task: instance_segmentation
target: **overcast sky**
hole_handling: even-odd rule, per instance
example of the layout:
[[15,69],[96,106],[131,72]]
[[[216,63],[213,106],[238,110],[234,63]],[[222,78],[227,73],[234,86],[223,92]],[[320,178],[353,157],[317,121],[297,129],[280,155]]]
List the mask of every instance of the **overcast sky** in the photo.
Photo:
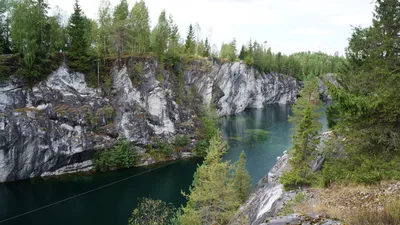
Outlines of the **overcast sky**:
[[[172,14],[180,29],[181,36],[186,36],[187,30],[190,23],[197,23],[201,26],[203,38],[210,36],[211,42],[220,47],[222,42],[228,42],[235,37],[239,45],[246,43],[251,39],[256,40],[260,43],[267,41],[267,45],[271,47],[274,52],[280,51],[286,54],[301,51],[321,51],[332,54],[338,51],[343,54],[351,32],[351,25],[364,27],[371,24],[372,14],[374,7],[372,0],[145,0],[149,9],[152,26],[154,26],[161,11],[165,9],[168,14]],[[82,8],[86,15],[91,18],[97,18],[100,0],[79,0]],[[57,5],[69,14],[73,12],[73,0],[48,0],[52,7]],[[120,0],[110,0],[113,8]],[[131,8],[136,0],[127,0]]]

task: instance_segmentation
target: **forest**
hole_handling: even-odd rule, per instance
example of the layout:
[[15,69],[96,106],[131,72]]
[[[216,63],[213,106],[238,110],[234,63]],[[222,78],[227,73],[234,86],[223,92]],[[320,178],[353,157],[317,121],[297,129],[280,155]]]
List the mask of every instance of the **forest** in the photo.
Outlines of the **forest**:
[[200,25],[190,25],[185,33],[180,31],[172,15],[163,10],[159,16],[155,27],[151,27],[148,8],[144,0],[137,1],[133,6],[129,6],[126,0],[122,0],[114,8],[108,0],[102,0],[98,10],[99,18],[88,18],[82,10],[78,0],[73,4],[74,12],[69,18],[57,7],[52,8],[43,0],[0,0],[0,60],[0,80],[5,80],[11,75],[21,76],[32,82],[37,82],[46,77],[64,61],[70,69],[82,72],[86,75],[87,81],[92,87],[97,85],[97,73],[106,74],[106,60],[114,60],[129,56],[152,56],[167,64],[175,64],[187,59],[203,57],[224,62],[230,62],[242,60],[249,66],[253,66],[263,73],[279,73],[292,76],[301,80],[308,76],[318,76],[322,74],[337,72],[345,59],[337,54],[332,56],[321,52],[301,52],[289,55],[274,52],[263,44],[251,40],[239,49],[235,39],[222,45],[220,50],[208,37],[203,40]]
[[[294,77],[303,82],[304,86],[296,103],[292,109],[293,115],[289,120],[295,125],[291,136],[292,146],[289,152],[291,169],[279,178],[286,190],[313,187],[330,187],[335,184],[377,184],[386,180],[400,180],[400,80],[400,2],[396,0],[377,0],[371,27],[354,27],[344,56],[330,55],[320,52],[300,52],[289,55],[273,51],[263,43],[251,40],[240,46],[235,39],[222,44],[219,50],[210,38],[202,39],[199,24],[190,25],[186,31],[180,31],[173,17],[163,10],[159,16],[155,27],[151,27],[148,7],[144,0],[138,1],[131,7],[126,0],[122,0],[114,7],[106,0],[102,0],[98,10],[99,18],[88,18],[82,10],[78,0],[73,4],[74,12],[66,21],[65,15],[50,7],[44,0],[0,0],[0,80],[6,80],[12,75],[22,77],[32,83],[40,82],[64,62],[71,70],[84,73],[89,84],[96,87],[98,74],[103,77],[107,72],[107,62],[117,62],[126,57],[156,57],[168,70],[185,61],[205,58],[221,63],[228,63],[240,61],[262,73],[278,73]],[[181,193],[186,197],[187,205],[176,208],[158,200],[143,199],[132,213],[128,224],[227,224],[251,192],[251,179],[246,169],[246,156],[242,153],[238,162],[231,164],[221,159],[228,148],[217,128],[216,116],[208,117],[204,134],[207,138],[205,147],[199,150],[204,158],[203,164],[198,166],[189,193]],[[316,77],[324,79],[334,103],[326,109],[331,135],[323,149],[318,149],[321,133],[321,127],[319,110],[322,104],[319,98],[319,83]],[[324,156],[324,164],[320,170],[314,172],[309,166],[318,156]],[[333,72],[336,83],[328,81],[324,75]],[[99,170],[106,169],[101,160],[112,157],[106,155],[99,160]],[[120,155],[131,154],[121,147]],[[396,217],[389,212],[388,217]]]

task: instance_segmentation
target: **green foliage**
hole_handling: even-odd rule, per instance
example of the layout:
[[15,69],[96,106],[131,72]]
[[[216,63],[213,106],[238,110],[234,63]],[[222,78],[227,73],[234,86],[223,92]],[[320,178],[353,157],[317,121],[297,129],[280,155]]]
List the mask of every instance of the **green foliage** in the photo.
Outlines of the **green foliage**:
[[304,193],[297,193],[294,198],[286,201],[283,207],[280,212],[281,215],[283,216],[295,213],[293,207],[299,204],[304,201],[304,200],[306,196]]
[[140,0],[139,2],[135,2],[130,14],[129,21],[131,28],[132,26],[131,35],[132,40],[131,43],[131,50],[134,52],[147,52],[150,48],[150,23],[149,12],[144,0]]
[[332,128],[337,125],[338,119],[338,114],[339,112],[336,106],[337,105],[331,105],[327,107],[326,112],[327,120],[328,124],[328,128]]
[[[260,73],[272,73],[274,72],[284,74],[295,77],[300,80],[305,80],[307,76],[311,75],[313,77],[327,74],[328,73],[335,73],[341,70],[343,67],[344,58],[340,57],[336,54],[332,56],[321,52],[301,52],[290,55],[284,55],[280,52],[276,53],[272,52],[271,48],[266,49],[265,45],[250,41],[247,46],[242,46],[239,56],[239,59],[244,60],[248,66],[254,66]],[[224,46],[224,57],[221,53],[221,57],[228,58],[226,53],[229,46]],[[221,52],[222,54],[222,47]]]
[[88,72],[92,70],[91,61],[88,54],[89,47],[89,43],[88,39],[90,31],[91,27],[88,24],[88,20],[84,15],[80,7],[78,0],[76,0],[74,6],[74,12],[71,16],[69,22],[68,28],[68,32],[70,39],[70,45],[68,49],[68,54],[67,54],[69,61],[68,65],[71,69],[82,72]]
[[398,81],[400,77],[400,53],[398,32],[400,32],[400,6],[396,0],[389,0],[385,1],[377,1],[372,25],[366,28],[356,27],[349,41],[349,45],[346,51],[348,62],[344,70],[336,76],[337,86],[329,85],[328,87],[334,102],[334,108],[330,112],[330,119],[337,123],[335,127],[335,132],[344,137],[340,143],[344,148],[341,159],[337,159],[333,157],[328,161],[322,172],[320,179],[321,185],[328,185],[333,182],[345,182],[350,181],[360,183],[376,183],[383,179],[399,179],[399,157],[400,141],[399,137],[400,97],[398,90]]
[[329,186],[334,183],[352,183],[373,184],[377,184],[384,180],[400,180],[400,171],[398,167],[400,163],[400,157],[395,155],[392,159],[385,160],[378,156],[372,156],[368,154],[364,154],[362,155],[358,154],[348,158],[331,158],[325,163],[322,171],[318,177],[319,184],[324,187]]
[[[335,103],[338,113],[339,118],[337,128],[340,133],[346,136],[347,140],[345,144],[348,151],[355,151],[374,154],[380,154],[385,157],[393,153],[398,152],[400,144],[398,125],[400,114],[400,95],[398,91],[397,81],[400,76],[399,64],[400,56],[400,50],[392,47],[398,43],[399,37],[386,36],[388,35],[400,32],[399,21],[396,21],[400,14],[400,9],[396,0],[389,0],[384,2],[378,1],[376,7],[376,11],[372,26],[364,29],[356,28],[349,42],[349,46],[347,50],[347,55],[349,59],[349,63],[346,71],[338,75],[337,79],[339,87],[329,85],[329,90]],[[380,48],[372,47],[379,44]]]
[[160,140],[156,142],[155,147],[157,151],[162,153],[162,154],[167,156],[171,156],[173,152],[173,147],[172,149],[171,143],[170,145],[167,141],[161,140]]
[[183,214],[180,218],[182,225],[207,224],[226,224],[232,217],[240,203],[240,202],[229,178],[229,162],[222,162],[222,156],[227,147],[226,144],[222,139],[221,134],[217,134],[211,139],[208,153],[204,161],[203,165],[199,166],[195,172],[193,184],[190,188],[190,194],[183,194],[189,199],[185,207],[183,207]]
[[143,79],[143,63],[144,62],[140,61],[134,67],[129,69],[129,74],[134,88],[140,86],[141,83]]
[[111,7],[111,3],[107,0],[102,0],[100,3],[98,11],[99,15],[98,24],[99,22],[98,37],[96,46],[97,50],[97,54],[98,56],[103,58],[103,64],[105,67],[105,56],[109,54],[111,50],[111,32],[112,22]]
[[204,48],[201,55],[204,57],[209,57],[211,54],[211,47],[208,39],[207,37],[204,43]]
[[97,152],[94,158],[93,162],[95,170],[100,171],[105,171],[122,168],[129,168],[135,165],[137,158],[137,154],[135,149],[131,147],[129,143],[121,141],[117,146],[101,151]]
[[223,58],[227,59],[232,62],[236,60],[237,56],[236,57],[237,52],[236,47],[236,41],[234,38],[234,40],[227,44],[225,44],[223,43],[221,47],[220,57]]
[[169,40],[168,45],[167,54],[166,58],[169,58],[169,61],[173,61],[171,62],[172,64],[170,65],[175,65],[180,55],[183,51],[183,48],[180,43],[180,38],[179,29],[178,25],[174,22],[172,15],[170,15],[169,18],[168,22],[169,30]]
[[176,215],[177,209],[170,203],[166,203],[160,200],[154,200],[150,198],[140,198],[137,208],[133,209],[132,216],[129,220],[129,225],[167,225],[174,224],[175,219],[174,216]]
[[300,97],[293,108],[293,114],[295,114],[288,119],[295,124],[292,140],[293,145],[291,149],[289,162],[291,166],[291,171],[285,173],[280,179],[281,183],[284,184],[285,188],[290,188],[294,186],[312,184],[309,164],[310,165],[315,156],[316,148],[317,144],[319,143],[318,134],[322,126],[319,120],[319,113],[316,112],[319,106],[319,99],[318,82],[315,78],[305,82],[305,86],[300,93]]
[[151,44],[152,50],[156,53],[159,58],[163,58],[163,57],[168,45],[169,31],[169,25],[166,17],[166,13],[164,9],[160,15],[158,19],[158,22],[156,26],[153,30],[151,36]]
[[185,43],[185,53],[190,54],[194,54],[195,50],[195,36],[192,24],[190,24],[188,32]]
[[157,140],[153,147],[150,143],[148,146],[147,146],[149,154],[157,161],[159,161],[171,156],[173,155],[174,149],[172,145],[165,140]]
[[240,202],[245,202],[252,188],[252,182],[251,177],[248,172],[246,168],[246,156],[244,152],[242,152],[240,156],[238,161],[232,165],[233,174],[232,175],[231,182]]
[[196,133],[200,140],[198,142],[196,146],[195,153],[197,156],[204,157],[207,155],[207,151],[210,143],[210,141],[218,132],[217,121],[218,117],[214,109],[210,108],[209,108],[205,110],[205,115],[200,119],[201,125]]
[[189,139],[187,135],[179,134],[174,137],[174,140],[173,145],[180,147],[184,147],[188,145],[189,143]]
[[177,87],[175,91],[175,100],[177,104],[181,104],[184,97],[184,73],[181,71],[180,71],[176,73],[176,83],[177,83],[176,87]]
[[13,51],[11,51],[10,34],[10,16],[6,13],[9,11],[10,5],[8,1],[9,0],[0,0],[0,54],[9,54]]
[[13,46],[13,50],[21,55],[20,61],[21,69],[20,67],[16,74],[25,77],[30,82],[34,82],[43,78],[50,74],[54,68],[54,52],[50,52],[55,43],[52,40],[52,35],[54,27],[52,27],[47,15],[48,5],[42,1],[34,1],[25,0],[21,1],[14,1],[12,6],[11,17],[11,38]]

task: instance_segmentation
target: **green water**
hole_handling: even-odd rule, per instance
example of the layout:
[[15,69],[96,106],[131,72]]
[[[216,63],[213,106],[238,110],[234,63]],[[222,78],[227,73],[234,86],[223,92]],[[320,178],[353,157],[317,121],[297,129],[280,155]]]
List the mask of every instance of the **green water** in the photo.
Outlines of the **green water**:
[[[131,212],[137,204],[137,198],[149,196],[179,205],[185,203],[185,198],[181,195],[180,190],[187,191],[191,183],[196,166],[201,161],[197,159],[175,162],[161,168],[106,187],[97,191],[24,215],[1,224],[10,225],[126,225]],[[247,155],[247,167],[255,183],[266,174],[269,169],[275,164],[277,156],[290,147],[290,130],[291,126],[287,121],[287,117],[290,111],[290,107],[283,105],[276,105],[263,109],[257,109],[247,110],[235,116],[220,118],[221,128],[231,147],[224,157],[227,160],[237,160],[241,151],[245,151]],[[74,175],[48,179],[34,179],[12,183],[0,184],[0,221],[41,207],[67,198],[148,170],[143,168],[134,168],[126,170],[105,173],[86,175]]]
[[270,105],[267,109],[259,110],[247,110],[237,115],[221,118],[221,129],[230,146],[229,151],[225,154],[224,159],[234,161],[238,159],[241,152],[244,151],[247,157],[247,168],[252,176],[253,184],[256,184],[269,170],[276,162],[276,158],[281,155],[283,151],[290,148],[290,130],[292,126],[287,120],[290,111],[290,107],[285,105]]

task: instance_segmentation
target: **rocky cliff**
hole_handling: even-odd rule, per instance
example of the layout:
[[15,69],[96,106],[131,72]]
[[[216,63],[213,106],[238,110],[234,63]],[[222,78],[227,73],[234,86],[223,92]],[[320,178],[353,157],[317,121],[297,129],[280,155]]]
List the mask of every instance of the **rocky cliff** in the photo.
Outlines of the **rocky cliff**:
[[[197,100],[202,101],[207,105],[213,104],[220,116],[237,113],[247,108],[259,108],[270,103],[278,103],[285,104],[294,102],[300,87],[295,79],[277,74],[261,74],[239,62],[220,64],[204,60],[191,61],[183,69],[183,78],[180,84],[176,74],[164,69],[156,60],[138,60],[130,58],[121,65],[112,67],[110,73],[113,81],[110,95],[99,89],[88,88],[84,74],[72,72],[64,64],[44,81],[30,88],[20,79],[12,78],[7,82],[0,83],[0,182],[18,180],[38,176],[55,175],[90,170],[92,166],[92,159],[95,151],[104,149],[115,144],[120,139],[126,139],[135,144],[143,154],[146,150],[144,146],[158,139],[171,140],[177,134],[189,134],[192,143],[196,142],[193,132],[198,105]],[[189,96],[194,91],[198,97],[188,101],[178,100],[178,91],[181,96]],[[190,151],[190,147],[182,151]]]
[[[342,224],[342,223],[324,218],[314,214],[311,214],[306,216],[299,214],[288,215],[279,217],[282,209],[289,199],[293,199],[297,193],[296,191],[286,191],[279,180],[280,176],[290,169],[289,159],[290,155],[285,150],[283,156],[277,158],[277,162],[269,172],[259,181],[243,206],[239,210],[230,224],[235,225],[244,217],[251,225],[268,224],[274,225],[295,224],[320,224],[331,225]],[[334,134],[330,131],[320,133],[317,150],[320,154],[311,162],[310,167],[311,171],[316,171],[320,170],[325,159],[322,153],[322,150],[325,146],[325,142]]]

